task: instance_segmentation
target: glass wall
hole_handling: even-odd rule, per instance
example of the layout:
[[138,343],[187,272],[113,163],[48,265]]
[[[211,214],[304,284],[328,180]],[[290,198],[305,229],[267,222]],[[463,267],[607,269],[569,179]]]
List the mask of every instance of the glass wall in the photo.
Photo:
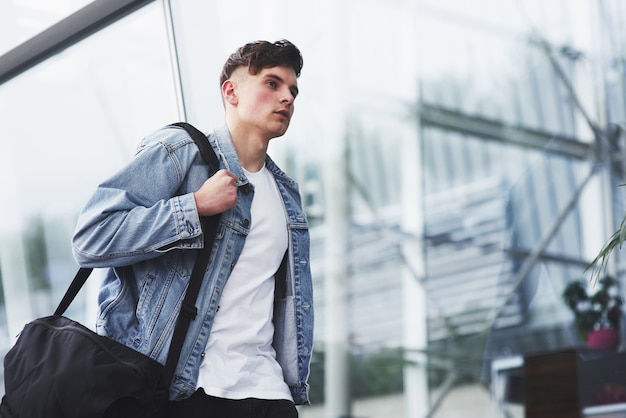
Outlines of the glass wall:
[[[178,119],[167,37],[161,4],[155,3],[131,15],[0,86],[0,122],[4,128],[0,139],[3,151],[0,155],[0,266],[2,289],[0,305],[0,346],[3,353],[27,321],[36,317],[51,314],[77,269],[71,253],[70,241],[78,213],[97,184],[131,157],[139,140],[149,132],[168,122]],[[71,307],[70,316],[89,325],[94,324],[95,298],[82,296]],[[93,288],[97,289],[97,277],[89,282]]]
[[[288,133],[270,144],[270,155],[299,182],[311,226],[316,319],[314,360],[310,376],[312,405],[301,409],[301,417],[511,417],[524,416],[523,400],[507,380],[508,396],[501,395],[502,382],[491,380],[504,364],[517,375],[524,355],[585,346],[573,327],[572,316],[560,296],[571,280],[590,277],[586,268],[623,214],[621,161],[609,162],[608,156],[622,155],[626,117],[624,6],[616,1],[561,0],[553,1],[364,0],[307,2],[170,0],[151,4],[0,87],[0,119],[5,127],[0,165],[2,183],[0,229],[0,268],[4,293],[0,339],[6,348],[25,320],[49,312],[75,269],[69,245],[77,211],[98,181],[129,159],[139,138],[177,118],[175,85],[180,81],[186,118],[205,131],[224,122],[217,75],[229,53],[250,40],[288,38],[303,51],[304,61],[295,115]],[[170,63],[166,27],[171,22],[177,63]],[[610,271],[620,278],[623,266],[617,253]],[[91,307],[79,305],[79,315],[91,314]]]
[[[602,15],[595,2],[485,1],[477,4],[454,1],[381,2],[375,0],[283,6],[274,1],[198,4],[172,2],[188,114],[194,122],[209,126],[220,122],[215,76],[228,53],[247,40],[289,38],[303,50],[305,61],[295,119],[286,137],[272,144],[272,151],[301,183],[314,229],[313,264],[316,283],[316,355],[312,374],[313,408],[302,410],[303,416],[370,415],[373,397],[388,415],[413,416],[414,392],[408,392],[407,338],[426,321],[430,368],[411,375],[429,383],[431,398],[419,412],[445,417],[460,411],[483,417],[493,413],[489,383],[492,360],[582,344],[571,330],[571,317],[559,295],[570,280],[581,277],[613,223],[597,214],[611,192],[599,180],[608,173],[590,157],[596,124],[606,124],[607,111],[621,101],[601,102],[603,37],[595,35]],[[330,382],[325,366],[337,327],[343,330],[350,366],[343,377],[334,375],[353,397],[339,408],[327,404]],[[427,298],[423,311],[406,306],[404,295],[411,292],[405,280],[406,270]],[[343,277],[333,277],[336,266],[328,247],[344,242]],[[344,229],[331,232],[338,200],[343,200]],[[329,305],[329,288],[345,293],[343,310]],[[406,254],[407,242],[414,233],[422,234],[421,251]],[[407,143],[419,144],[414,157],[406,157]],[[421,226],[407,231],[407,213]],[[235,15],[239,25],[229,25]],[[473,405],[463,404],[468,395]]]

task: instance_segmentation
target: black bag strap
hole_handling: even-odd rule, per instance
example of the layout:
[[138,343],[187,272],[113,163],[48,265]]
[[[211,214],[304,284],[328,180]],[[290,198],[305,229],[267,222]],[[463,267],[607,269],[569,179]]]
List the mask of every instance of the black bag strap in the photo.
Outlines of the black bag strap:
[[215,153],[206,136],[200,131],[192,125],[186,122],[177,122],[170,125],[180,127],[186,130],[197,145],[204,160],[210,167],[212,174],[218,171],[220,167],[218,158]]
[[[195,305],[201,286],[215,238],[221,214],[211,216],[201,218],[204,241],[203,247],[198,254],[181,308],[173,334],[164,370],[161,376],[160,387],[165,388],[169,387],[175,371],[190,323],[197,316],[197,309]],[[206,136],[191,124],[184,122],[179,122],[171,125],[184,128],[198,146],[201,155],[210,168],[210,176],[219,170],[219,161]]]
[[64,296],[53,314],[58,316],[63,315],[84,284],[91,273],[93,269],[91,268],[80,268],[73,279]]
[[[195,305],[209,260],[221,214],[201,218],[204,244],[202,249],[197,250],[197,255],[187,289],[180,310],[176,325],[173,334],[165,366],[160,379],[159,388],[164,389],[168,388],[174,375],[175,371],[190,323],[197,316],[197,309]],[[184,122],[170,124],[185,129],[197,145],[203,158],[210,168],[209,176],[213,174],[219,169],[219,161],[206,136],[192,125]],[[83,286],[94,268],[80,268],[54,313],[58,316],[62,316]]]

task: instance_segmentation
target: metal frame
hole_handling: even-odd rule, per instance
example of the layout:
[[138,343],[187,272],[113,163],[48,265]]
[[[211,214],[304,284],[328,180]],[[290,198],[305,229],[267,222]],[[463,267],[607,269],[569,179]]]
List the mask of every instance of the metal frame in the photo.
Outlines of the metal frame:
[[174,77],[174,84],[178,110],[179,116],[179,120],[183,121],[187,121],[187,114],[181,75],[180,68],[180,64],[176,39],[176,32],[174,26],[174,18],[172,14],[172,6],[170,0],[162,0],[169,46],[170,54],[170,58],[172,65],[172,69]]
[[478,137],[542,150],[581,160],[587,159],[592,151],[593,143],[585,143],[575,138],[517,125],[508,125],[501,121],[468,114],[439,106],[426,103],[421,103],[419,109],[419,115],[422,125],[437,127],[445,130]]
[[155,0],[96,0],[6,53],[0,57],[0,85],[8,81],[53,55],[71,46],[104,27]]

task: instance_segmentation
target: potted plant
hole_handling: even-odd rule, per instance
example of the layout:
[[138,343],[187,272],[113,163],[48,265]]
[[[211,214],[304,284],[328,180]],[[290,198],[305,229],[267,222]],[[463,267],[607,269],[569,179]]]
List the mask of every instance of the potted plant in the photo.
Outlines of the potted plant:
[[574,314],[576,330],[583,341],[586,341],[587,345],[593,348],[617,349],[620,342],[620,335],[619,331],[622,312],[623,299],[619,294],[618,281],[608,275],[597,281],[594,286],[598,289],[590,295],[587,290],[588,281],[582,279],[573,281],[565,288],[562,294],[563,300]]

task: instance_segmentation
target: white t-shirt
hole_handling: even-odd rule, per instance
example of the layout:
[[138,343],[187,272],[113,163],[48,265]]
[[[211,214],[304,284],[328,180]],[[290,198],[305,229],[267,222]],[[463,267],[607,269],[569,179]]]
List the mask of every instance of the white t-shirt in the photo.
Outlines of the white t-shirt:
[[274,327],[272,321],[275,283],[274,275],[279,267],[288,244],[286,220],[283,204],[273,176],[264,166],[258,173],[245,172],[254,187],[254,196],[251,208],[251,228],[238,261],[229,278],[222,294],[200,369],[198,384],[209,395],[231,399],[257,398],[262,399],[284,399],[293,400],[272,346]]

